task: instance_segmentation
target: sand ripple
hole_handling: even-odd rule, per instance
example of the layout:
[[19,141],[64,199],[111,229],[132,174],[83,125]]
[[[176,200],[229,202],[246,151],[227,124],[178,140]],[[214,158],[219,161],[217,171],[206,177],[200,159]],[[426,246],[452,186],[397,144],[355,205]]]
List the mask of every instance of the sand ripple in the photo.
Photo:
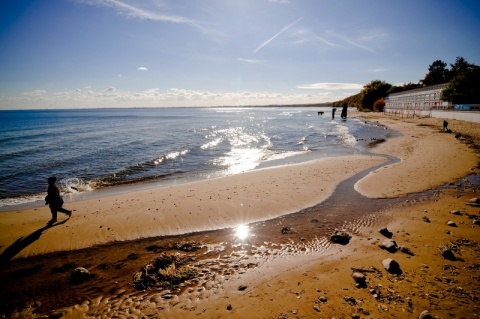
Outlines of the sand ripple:
[[[185,282],[176,291],[151,289],[136,291],[133,286],[112,289],[108,295],[103,295],[68,308],[57,309],[56,314],[68,318],[157,318],[166,316],[176,309],[192,312],[192,316],[202,314],[202,303],[211,298],[221,295],[223,291],[228,290],[232,282],[237,282],[246,275],[255,273],[268,266],[271,261],[291,260],[292,257],[308,256],[314,259],[326,255],[333,246],[328,235],[311,238],[307,240],[290,240],[286,243],[262,242],[251,244],[233,245],[223,242],[215,244],[208,244],[203,247],[203,257],[189,265],[198,270],[198,276]],[[379,213],[371,213],[355,219],[343,222],[339,227],[353,234],[358,234],[362,228],[375,226],[379,219]],[[212,255],[218,254],[215,258],[207,258]],[[84,294],[88,296],[88,291]]]

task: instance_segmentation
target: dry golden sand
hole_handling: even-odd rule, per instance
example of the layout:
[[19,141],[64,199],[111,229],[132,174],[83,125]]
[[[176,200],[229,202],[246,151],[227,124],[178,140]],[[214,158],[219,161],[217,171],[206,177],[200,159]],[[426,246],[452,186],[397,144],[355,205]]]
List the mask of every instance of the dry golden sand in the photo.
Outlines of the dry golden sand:
[[[217,180],[145,191],[107,198],[66,204],[75,210],[73,218],[60,225],[39,231],[49,217],[48,209],[2,213],[0,223],[0,239],[2,255],[14,259],[9,262],[4,260],[0,270],[2,313],[18,309],[17,317],[33,318],[39,314],[68,318],[416,318],[426,309],[439,318],[478,318],[479,261],[479,226],[473,225],[473,216],[480,218],[479,207],[468,202],[470,198],[479,196],[475,188],[458,179],[478,170],[478,156],[471,147],[451,134],[440,133],[442,119],[398,119],[379,114],[362,114],[367,118],[402,132],[401,136],[374,147],[371,152],[396,156],[401,161],[377,170],[356,183],[355,188],[370,199],[375,211],[361,211],[365,206],[348,203],[349,197],[325,207],[316,204],[326,200],[333,192],[335,185],[361,171],[385,162],[383,157],[361,156],[338,158],[263,170]],[[199,275],[178,288],[168,291],[152,289],[138,290],[133,287],[132,275],[162,252],[179,254],[190,259],[189,265],[197,270]],[[377,231],[384,226],[393,232],[393,240],[411,250],[414,256],[400,252],[390,253],[378,247],[386,238]],[[469,136],[479,146],[480,124],[449,121],[452,130]],[[67,278],[75,266],[87,267],[95,276],[83,284],[72,286]],[[334,228],[345,228],[353,237],[347,245],[332,244],[327,238]],[[241,242],[230,228],[213,231],[218,228],[233,227],[239,223],[250,223],[251,236]],[[385,258],[394,258],[400,265],[403,273],[395,275],[387,273],[381,264]],[[366,288],[356,288],[351,268],[362,269],[366,275]],[[453,261],[442,258],[438,247],[452,244],[457,260]],[[198,242],[202,248],[197,251],[186,251],[178,244]],[[400,197],[379,206],[379,197]],[[427,194],[404,197],[408,193],[437,189]],[[325,168],[335,171],[334,176],[325,174]],[[451,219],[458,227],[446,226]],[[461,215],[452,215],[451,210],[459,210]],[[439,190],[435,187],[456,182]],[[169,236],[191,231],[189,235]]]
[[[96,199],[68,203],[64,206],[74,210],[73,217],[62,227],[53,227],[42,233],[41,239],[32,243],[20,251],[16,256],[28,256],[57,251],[83,248],[98,244],[157,236],[165,236],[225,228],[273,218],[298,211],[316,204],[330,196],[337,184],[341,181],[367,168],[386,162],[385,158],[361,155],[339,157],[333,159],[321,159],[309,162],[247,172],[233,176],[174,186],[165,187]],[[42,228],[50,217],[50,210],[46,207],[22,211],[2,213],[0,224],[0,242],[4,248],[10,246],[19,238]],[[59,220],[67,218],[59,213]]]
[[[383,143],[371,151],[375,153],[388,154],[400,158],[401,162],[375,171],[357,183],[356,189],[365,196],[377,198],[403,196],[406,192],[413,193],[430,189],[463,176],[465,169],[476,165],[477,155],[460,143],[454,143],[455,133],[446,134],[441,132],[442,119],[429,118],[403,119],[396,117],[387,118],[373,113],[365,116],[371,120],[381,119],[381,123],[395,130],[400,131],[404,134],[393,143]],[[480,133],[478,124],[459,121],[449,120],[449,127],[455,132],[459,132],[477,139]]]

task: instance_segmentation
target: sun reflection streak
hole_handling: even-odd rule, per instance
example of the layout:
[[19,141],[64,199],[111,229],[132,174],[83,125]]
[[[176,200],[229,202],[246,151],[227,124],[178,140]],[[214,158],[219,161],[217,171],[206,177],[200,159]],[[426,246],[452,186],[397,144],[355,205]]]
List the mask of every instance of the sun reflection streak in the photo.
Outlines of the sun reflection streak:
[[249,235],[249,230],[248,226],[244,225],[240,225],[236,228],[235,232],[235,236],[241,240],[245,240]]

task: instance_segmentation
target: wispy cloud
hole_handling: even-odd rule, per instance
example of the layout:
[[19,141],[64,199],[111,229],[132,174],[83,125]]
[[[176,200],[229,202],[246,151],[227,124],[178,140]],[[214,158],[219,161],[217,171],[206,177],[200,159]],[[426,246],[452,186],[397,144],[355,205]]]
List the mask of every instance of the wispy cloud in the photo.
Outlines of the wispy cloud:
[[308,29],[303,28],[298,30],[293,34],[294,38],[295,38],[294,43],[300,45],[306,43],[318,42],[330,47],[341,47],[340,45],[331,41],[326,39],[326,38],[319,36],[315,33]]
[[253,64],[263,63],[264,61],[265,60],[253,59],[249,59],[241,58],[236,59],[239,61],[248,63]]
[[313,83],[311,84],[305,84],[297,86],[297,88],[304,89],[336,90],[353,90],[362,89],[364,85],[360,84],[350,83]]
[[148,68],[144,67],[138,67],[137,70],[140,71],[148,71]]
[[101,7],[111,8],[115,12],[120,15],[130,19],[148,20],[166,23],[183,24],[189,25],[204,35],[211,41],[219,43],[225,42],[228,37],[222,30],[209,27],[209,23],[204,23],[187,17],[183,15],[173,14],[172,9],[158,1],[154,1],[116,0],[72,0],[81,3]]
[[370,52],[374,52],[375,51],[371,48],[361,44],[355,41],[344,35],[331,31],[329,31],[329,33],[346,42],[352,45],[362,49]]
[[387,35],[382,30],[378,30],[366,31],[364,30],[359,32],[363,33],[355,37],[349,36],[332,31],[326,31],[331,35],[349,44],[359,48],[363,50],[375,53],[375,47],[379,44],[376,42],[383,40]]
[[262,43],[257,47],[253,50],[253,54],[255,54],[271,42],[276,38],[285,32],[303,19],[303,16],[292,23],[286,26],[281,30],[273,36]]
[[311,35],[315,40],[324,44],[328,46],[341,46],[339,45],[334,43],[325,39],[325,38],[318,36],[314,33],[311,33]]
[[364,30],[359,32],[363,33],[358,37],[359,41],[372,43],[373,42],[383,41],[384,39],[388,38],[388,33],[381,29],[372,29],[370,30]]
[[129,18],[175,23],[184,24],[189,24],[204,31],[204,28],[199,23],[186,17],[164,12],[160,10],[158,6],[151,8],[141,7],[140,4],[145,5],[145,1],[128,3],[128,1],[112,0],[75,0],[78,2],[90,5],[108,7],[114,9],[119,14]]

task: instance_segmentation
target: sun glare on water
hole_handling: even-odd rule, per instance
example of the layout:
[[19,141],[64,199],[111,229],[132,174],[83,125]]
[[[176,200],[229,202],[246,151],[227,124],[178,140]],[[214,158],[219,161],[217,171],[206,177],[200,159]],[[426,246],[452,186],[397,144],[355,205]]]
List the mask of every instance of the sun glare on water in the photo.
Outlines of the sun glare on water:
[[236,237],[240,239],[241,240],[245,240],[249,235],[249,231],[248,226],[244,225],[241,225],[237,227],[235,233]]

